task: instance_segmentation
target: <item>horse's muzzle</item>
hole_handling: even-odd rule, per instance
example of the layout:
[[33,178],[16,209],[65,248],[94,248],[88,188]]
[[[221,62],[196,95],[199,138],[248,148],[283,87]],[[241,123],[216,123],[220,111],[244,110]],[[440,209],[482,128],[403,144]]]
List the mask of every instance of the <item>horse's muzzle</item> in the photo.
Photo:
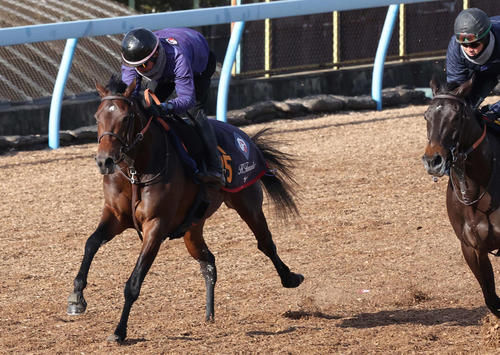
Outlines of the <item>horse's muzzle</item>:
[[425,154],[422,158],[424,166],[429,174],[438,177],[442,177],[448,171],[448,166],[447,159],[440,154],[436,153],[432,155]]
[[100,173],[104,175],[109,174],[113,174],[115,170],[116,160],[109,156],[110,155],[105,155],[97,154],[95,158],[96,163],[100,171]]

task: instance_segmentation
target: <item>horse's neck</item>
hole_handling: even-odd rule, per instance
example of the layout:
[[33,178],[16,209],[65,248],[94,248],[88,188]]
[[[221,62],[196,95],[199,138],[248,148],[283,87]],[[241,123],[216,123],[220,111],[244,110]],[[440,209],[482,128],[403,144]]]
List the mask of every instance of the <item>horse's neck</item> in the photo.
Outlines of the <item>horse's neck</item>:
[[162,128],[152,122],[149,128],[140,144],[140,146],[136,153],[135,163],[137,171],[141,174],[157,174],[167,163],[171,149],[170,143],[167,138],[165,132],[162,131]]
[[[490,141],[486,136],[473,151],[469,153],[464,163],[464,173],[473,181],[482,186],[486,187],[489,182],[493,167],[493,155],[494,153]],[[469,140],[464,145],[463,149],[468,149],[479,141],[484,131],[484,127],[477,123],[476,118],[471,118],[471,124],[465,129],[470,132],[471,132]]]

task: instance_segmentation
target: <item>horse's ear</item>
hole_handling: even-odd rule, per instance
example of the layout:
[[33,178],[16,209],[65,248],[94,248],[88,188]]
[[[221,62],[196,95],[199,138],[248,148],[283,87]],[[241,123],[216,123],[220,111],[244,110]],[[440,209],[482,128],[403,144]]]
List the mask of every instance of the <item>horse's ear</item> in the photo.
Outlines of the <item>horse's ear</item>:
[[134,78],[130,85],[127,88],[124,93],[124,96],[128,98],[129,98],[132,93],[136,87],[136,78]]
[[429,84],[431,89],[434,97],[437,93],[440,87],[440,86],[437,79],[435,75],[433,75]]
[[107,91],[101,84],[97,83],[96,82],[95,86],[101,98],[102,97],[103,97],[107,95]]
[[474,74],[471,78],[462,84],[456,89],[454,90],[454,94],[457,96],[464,98],[466,98],[469,94],[472,89],[474,83],[475,77],[475,75]]

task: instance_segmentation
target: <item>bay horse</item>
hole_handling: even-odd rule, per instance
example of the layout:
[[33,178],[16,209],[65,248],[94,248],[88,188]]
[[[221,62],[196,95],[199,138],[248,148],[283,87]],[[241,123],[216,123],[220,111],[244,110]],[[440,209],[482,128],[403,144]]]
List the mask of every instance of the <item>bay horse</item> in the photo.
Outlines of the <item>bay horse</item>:
[[428,142],[422,159],[427,172],[436,178],[449,174],[449,179],[446,194],[446,204],[448,216],[454,231],[460,242],[463,255],[469,267],[480,285],[486,305],[495,316],[500,317],[500,299],[496,294],[493,270],[488,254],[500,248],[500,188],[498,155],[500,151],[499,137],[492,133],[494,128],[481,119],[477,110],[467,103],[466,99],[474,83],[474,77],[457,87],[441,88],[434,78],[430,83],[434,96],[425,114]]
[[264,139],[265,132],[259,132],[251,138],[266,161],[268,170],[260,179],[236,192],[228,192],[216,187],[206,186],[207,205],[196,224],[187,224],[186,230],[173,236],[185,220],[204,185],[197,183],[188,173],[158,117],[148,117],[141,101],[132,95],[135,85],[135,81],[128,86],[113,76],[106,87],[95,84],[102,101],[95,115],[98,128],[98,145],[95,159],[103,178],[104,206],[98,226],[86,241],[82,263],[74,281],[74,288],[68,299],[67,313],[71,315],[83,314],[87,305],[83,295],[91,262],[100,247],[128,228],[135,228],[142,240],[142,246],[135,266],[124,288],[124,303],[120,319],[113,334],[108,337],[108,341],[121,342],[126,338],[128,320],[132,305],[138,298],[143,281],[157,254],[164,239],[183,236],[185,245],[190,255],[199,262],[201,273],[205,280],[206,290],[205,321],[214,321],[214,289],[217,279],[215,260],[203,238],[203,224],[224,202],[229,208],[233,208],[246,223],[257,239],[257,246],[272,262],[280,278],[283,287],[292,288],[299,286],[305,278],[301,274],[293,273],[279,257],[262,209],[264,189],[275,204],[278,212],[285,215],[299,214],[293,198],[293,157],[274,148],[269,140]]

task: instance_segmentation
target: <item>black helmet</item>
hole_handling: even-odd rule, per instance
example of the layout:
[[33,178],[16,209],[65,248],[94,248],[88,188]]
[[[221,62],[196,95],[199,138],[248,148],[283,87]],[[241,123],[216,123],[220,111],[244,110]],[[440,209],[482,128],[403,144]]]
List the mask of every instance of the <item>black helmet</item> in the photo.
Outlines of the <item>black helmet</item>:
[[466,9],[460,12],[455,21],[454,26],[454,31],[457,43],[470,43],[482,40],[489,32],[491,28],[491,22],[485,12],[477,8],[469,8],[471,9]]
[[159,43],[159,40],[154,33],[147,29],[143,28],[138,28],[130,31],[124,36],[122,43],[122,57],[125,63],[131,66],[137,66],[145,62],[153,55],[157,48]]

